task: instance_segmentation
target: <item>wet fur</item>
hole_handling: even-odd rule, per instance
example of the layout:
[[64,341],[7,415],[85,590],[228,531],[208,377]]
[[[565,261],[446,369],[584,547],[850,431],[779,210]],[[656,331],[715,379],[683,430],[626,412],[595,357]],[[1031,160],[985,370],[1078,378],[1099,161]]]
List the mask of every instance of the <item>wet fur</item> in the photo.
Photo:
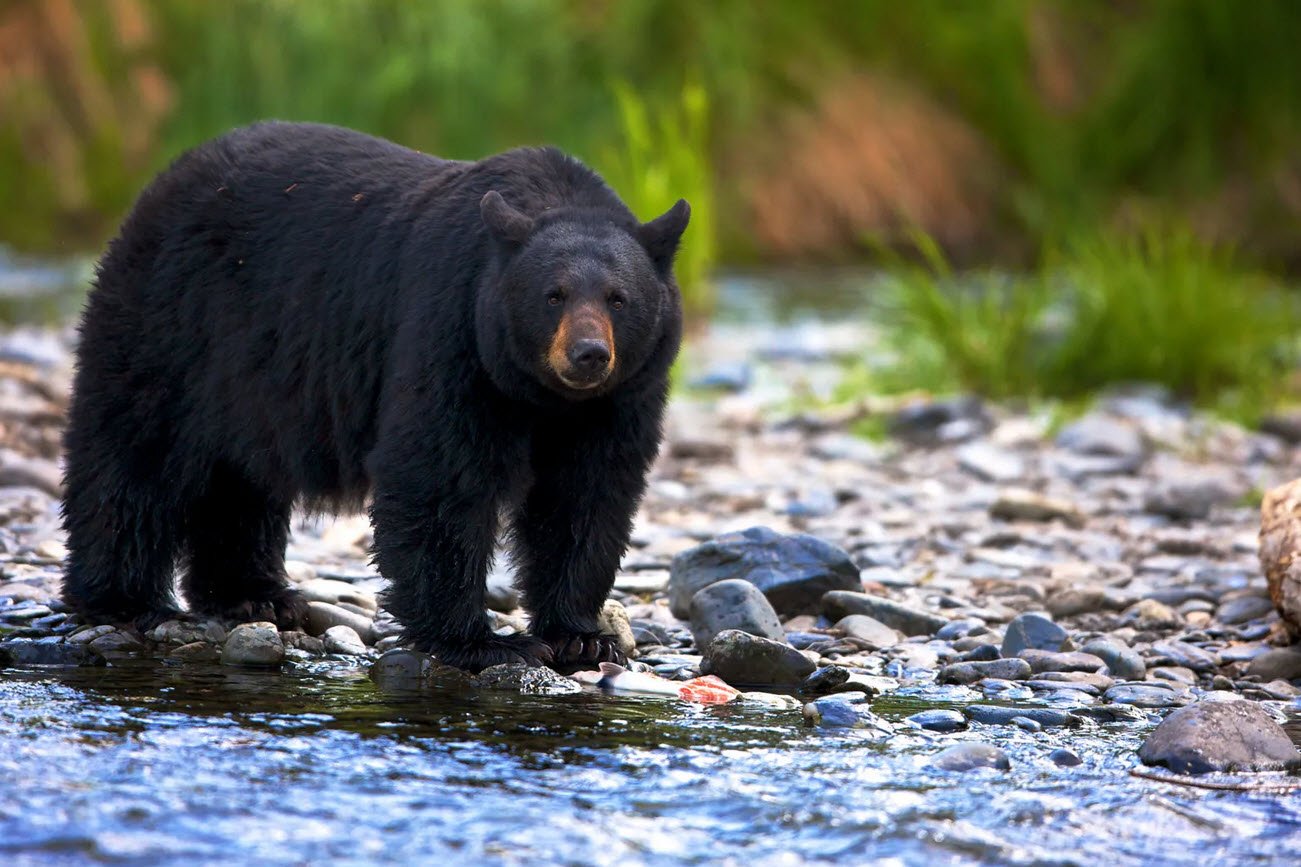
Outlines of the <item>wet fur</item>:
[[[188,606],[199,613],[301,625],[306,605],[285,581],[284,550],[294,504],[332,511],[357,510],[370,493],[375,563],[390,583],[385,600],[414,645],[469,669],[514,660],[580,663],[622,659],[611,640],[597,633],[597,617],[629,538],[632,519],[659,442],[669,371],[680,341],[680,301],[669,270],[676,240],[642,239],[658,277],[639,300],[642,311],[615,328],[622,369],[591,396],[564,395],[530,369],[498,283],[512,246],[486,230],[479,203],[490,189],[540,224],[556,220],[557,256],[616,230],[637,237],[646,231],[597,175],[554,149],[520,149],[473,163],[442,160],[344,129],[270,122],[239,130],[185,154],[146,189],[102,260],[84,314],[66,443],[67,600],[92,619],[151,623],[175,614],[172,571],[180,564]],[[483,587],[503,515],[533,633],[504,639],[489,633]],[[534,335],[541,364],[554,334],[539,324]]]

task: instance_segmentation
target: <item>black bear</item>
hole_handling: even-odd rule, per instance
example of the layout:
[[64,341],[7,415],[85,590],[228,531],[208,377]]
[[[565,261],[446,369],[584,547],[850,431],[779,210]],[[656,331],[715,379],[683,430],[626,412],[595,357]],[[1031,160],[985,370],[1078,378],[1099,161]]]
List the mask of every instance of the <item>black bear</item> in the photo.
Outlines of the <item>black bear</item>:
[[[288,629],[301,623],[307,606],[286,582],[283,562],[292,506],[335,511],[361,508],[369,493],[375,562],[389,583],[385,601],[413,645],[469,670],[509,661],[569,665],[622,660],[614,641],[596,628],[660,441],[670,370],[681,340],[681,300],[671,266],[690,213],[686,201],[642,224],[592,170],[553,148],[521,148],[472,163],[439,159],[357,132],[323,125],[270,122],[239,129],[184,154],[145,189],[101,261],[83,316],[67,433],[64,520],[69,542],[64,598],[89,619],[147,624],[177,615],[171,575],[178,562],[191,611],[240,620],[271,619]],[[485,616],[485,578],[503,522],[531,623],[529,635],[495,636]]]

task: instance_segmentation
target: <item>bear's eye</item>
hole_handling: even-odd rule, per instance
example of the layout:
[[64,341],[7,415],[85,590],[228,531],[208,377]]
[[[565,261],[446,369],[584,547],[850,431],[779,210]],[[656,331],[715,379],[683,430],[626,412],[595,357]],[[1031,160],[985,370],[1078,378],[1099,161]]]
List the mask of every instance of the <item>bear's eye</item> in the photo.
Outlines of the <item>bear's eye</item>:
[[547,295],[547,301],[548,305],[553,307],[558,306],[563,302],[563,295],[558,291],[553,291]]
[[612,309],[617,311],[623,309],[626,303],[625,299],[619,295],[615,295],[610,298],[610,304]]

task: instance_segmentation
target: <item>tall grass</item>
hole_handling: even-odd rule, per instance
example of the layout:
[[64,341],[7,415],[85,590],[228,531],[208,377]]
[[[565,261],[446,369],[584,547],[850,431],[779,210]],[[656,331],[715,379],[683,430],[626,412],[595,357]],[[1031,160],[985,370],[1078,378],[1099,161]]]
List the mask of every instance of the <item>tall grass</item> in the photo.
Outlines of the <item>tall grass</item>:
[[1289,373],[1297,366],[1301,319],[1297,297],[1265,275],[1239,263],[1230,250],[1204,245],[1189,230],[1167,228],[1126,236],[1103,236],[1070,245],[1046,257],[1038,269],[1018,276],[985,272],[962,276],[953,274],[932,242],[919,237],[920,264],[894,259],[891,281],[893,361],[867,378],[858,370],[851,381],[892,389],[968,390],[992,396],[1078,397],[1114,383],[1155,382],[1186,398],[1240,415],[1264,408],[1287,395]]

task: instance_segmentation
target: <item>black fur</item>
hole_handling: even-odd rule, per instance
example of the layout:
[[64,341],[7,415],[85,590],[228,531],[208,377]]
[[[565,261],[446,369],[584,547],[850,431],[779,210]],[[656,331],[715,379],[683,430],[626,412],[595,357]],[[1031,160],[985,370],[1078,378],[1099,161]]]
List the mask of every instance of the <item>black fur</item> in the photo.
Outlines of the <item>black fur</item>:
[[[689,213],[685,203],[642,225],[593,171],[553,149],[518,149],[477,162],[445,161],[352,131],[318,125],[265,123],[231,132],[184,155],[145,190],[102,260],[84,315],[66,445],[67,600],[93,620],[154,622],[175,614],[171,573],[182,562],[186,599],[197,613],[299,624],[306,607],[285,581],[283,558],[291,507],[358,510],[370,493],[376,564],[391,584],[385,600],[415,645],[470,670],[513,659],[568,664],[621,658],[596,621],[625,547],[648,468],[658,449],[669,371],[680,341],[682,311],[670,264]],[[484,614],[484,581],[503,516],[531,618],[531,636],[492,636]],[[612,343],[609,366],[573,347]]]

